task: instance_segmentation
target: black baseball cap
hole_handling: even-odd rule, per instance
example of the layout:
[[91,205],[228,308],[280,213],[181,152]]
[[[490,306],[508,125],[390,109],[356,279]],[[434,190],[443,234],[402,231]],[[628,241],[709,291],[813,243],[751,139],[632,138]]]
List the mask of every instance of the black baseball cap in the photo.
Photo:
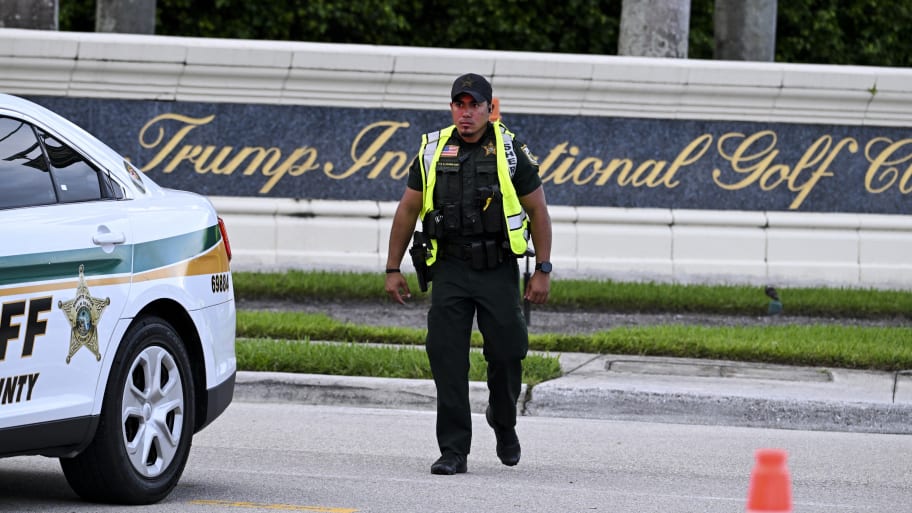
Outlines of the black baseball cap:
[[483,77],[477,74],[469,73],[461,76],[454,81],[451,92],[451,99],[455,101],[457,97],[463,94],[469,94],[479,103],[486,101],[492,103],[492,88],[489,82]]

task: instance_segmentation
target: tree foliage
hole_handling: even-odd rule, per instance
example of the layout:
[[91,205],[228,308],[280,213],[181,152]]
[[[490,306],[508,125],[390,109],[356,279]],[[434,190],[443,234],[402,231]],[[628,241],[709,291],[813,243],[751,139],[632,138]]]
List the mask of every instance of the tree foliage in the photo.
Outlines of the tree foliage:
[[[465,0],[457,3],[441,0],[257,0],[157,0],[157,34],[222,38],[282,40],[387,45],[611,55],[616,54],[622,0],[564,0],[558,3],[548,0]],[[905,66],[912,64],[912,38],[905,37],[904,29],[912,24],[912,4],[904,0],[795,0],[778,2],[776,62]],[[713,0],[691,0],[689,58],[708,59],[713,58]],[[94,31],[95,0],[59,0],[61,31]]]
[[905,32],[912,22],[912,4],[904,0],[804,0],[800,2],[779,2],[776,61],[791,62],[891,66],[910,66],[912,62],[912,40],[906,36]]

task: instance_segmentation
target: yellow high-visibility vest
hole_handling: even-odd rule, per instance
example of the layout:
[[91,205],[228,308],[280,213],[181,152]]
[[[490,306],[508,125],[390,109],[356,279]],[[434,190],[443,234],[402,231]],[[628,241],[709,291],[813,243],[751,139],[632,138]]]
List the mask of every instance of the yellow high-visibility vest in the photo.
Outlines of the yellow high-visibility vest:
[[[517,158],[514,146],[514,135],[499,121],[494,121],[494,126],[498,180],[502,195],[503,212],[508,230],[508,239],[512,253],[517,256],[525,255],[528,247],[529,231],[527,214],[522,207],[512,182],[512,177],[516,170]],[[446,142],[455,128],[455,124],[441,130],[424,134],[419,152],[423,191],[423,202],[419,219],[424,219],[426,214],[434,209],[433,195],[436,178],[436,167],[443,149],[441,142]],[[438,245],[437,239],[431,239],[426,264],[431,266],[436,260]]]

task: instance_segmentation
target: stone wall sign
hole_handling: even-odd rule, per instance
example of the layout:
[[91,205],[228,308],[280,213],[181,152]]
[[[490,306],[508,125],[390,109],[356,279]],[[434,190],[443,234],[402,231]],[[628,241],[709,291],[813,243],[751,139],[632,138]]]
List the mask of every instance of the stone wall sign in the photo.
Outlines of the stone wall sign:
[[[912,130],[892,127],[513,114],[506,112],[503,121],[537,157],[549,202],[555,205],[611,207],[907,214],[912,196]],[[32,97],[36,101],[73,120],[125,155],[163,186],[220,196],[395,201],[402,195],[409,164],[416,154],[421,134],[451,124],[445,100],[438,111],[182,102],[55,97]]]

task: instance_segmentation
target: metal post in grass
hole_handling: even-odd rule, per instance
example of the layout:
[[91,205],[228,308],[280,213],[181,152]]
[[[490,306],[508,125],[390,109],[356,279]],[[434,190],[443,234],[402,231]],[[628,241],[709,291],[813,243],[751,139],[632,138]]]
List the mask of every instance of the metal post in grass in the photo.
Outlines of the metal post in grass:
[[[525,257],[525,271],[523,277],[523,290],[524,296],[531,278],[530,267],[530,257],[527,253]],[[531,321],[531,304],[529,300],[524,297],[523,302],[523,308],[526,325],[529,326]]]

